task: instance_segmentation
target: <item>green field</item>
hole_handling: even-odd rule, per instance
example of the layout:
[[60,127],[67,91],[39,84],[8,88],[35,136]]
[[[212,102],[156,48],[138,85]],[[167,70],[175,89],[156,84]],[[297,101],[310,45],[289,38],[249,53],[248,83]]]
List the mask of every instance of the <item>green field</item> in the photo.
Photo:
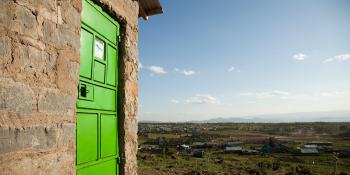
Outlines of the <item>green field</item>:
[[[279,124],[235,124],[231,123],[225,124],[184,124],[180,123],[174,124],[153,124],[140,124],[139,143],[141,147],[154,146],[159,150],[154,152],[142,150],[138,151],[138,158],[139,174],[144,175],[171,174],[261,174],[322,174],[329,175],[335,172],[335,166],[337,174],[350,174],[350,158],[339,158],[335,162],[334,152],[350,149],[350,123],[301,123]],[[221,145],[229,141],[236,140],[241,141],[240,146],[247,149],[257,149],[262,147],[270,138],[274,138],[274,142],[282,144],[288,148],[287,151],[270,153],[260,153],[256,155],[247,155],[236,153],[224,153],[224,149]],[[297,148],[310,141],[325,142],[331,142],[334,150],[320,153],[316,155],[303,155],[297,154]],[[192,151],[199,149],[204,150],[205,154],[202,158],[193,157],[192,153],[181,152],[176,150],[176,145],[183,144],[191,145],[194,142],[205,142],[210,141],[216,144],[207,148],[192,148]],[[158,128],[167,128],[163,130]]]

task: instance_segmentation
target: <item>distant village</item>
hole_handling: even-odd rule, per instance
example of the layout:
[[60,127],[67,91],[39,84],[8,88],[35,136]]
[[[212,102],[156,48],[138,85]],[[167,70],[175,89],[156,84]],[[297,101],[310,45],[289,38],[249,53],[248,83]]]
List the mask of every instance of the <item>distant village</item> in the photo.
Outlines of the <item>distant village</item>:
[[190,154],[194,157],[203,157],[205,154],[205,150],[210,149],[215,149],[227,154],[250,155],[258,155],[282,153],[288,153],[300,156],[305,155],[305,156],[309,155],[316,156],[325,153],[331,153],[340,158],[350,158],[350,150],[334,150],[332,142],[310,141],[298,146],[290,146],[295,144],[290,144],[291,141],[281,140],[273,137],[259,138],[243,141],[239,139],[233,139],[224,141],[218,138],[214,138],[200,139],[202,135],[200,131],[211,130],[215,130],[215,127],[207,128],[205,127],[187,124],[180,125],[160,124],[143,124],[144,126],[139,129],[139,135],[147,136],[148,133],[170,134],[178,135],[177,139],[166,138],[162,137],[148,139],[144,143],[139,145],[139,151],[144,152],[148,152],[154,154],[165,154],[169,148],[175,148],[178,155],[179,153],[186,154]]

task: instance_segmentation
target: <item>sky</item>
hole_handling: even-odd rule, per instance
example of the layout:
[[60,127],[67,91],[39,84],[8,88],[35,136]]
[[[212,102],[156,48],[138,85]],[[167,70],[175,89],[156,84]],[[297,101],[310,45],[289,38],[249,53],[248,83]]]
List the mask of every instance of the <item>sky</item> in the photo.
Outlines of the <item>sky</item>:
[[254,115],[305,112],[339,111],[350,110],[350,1],[346,0],[263,0],[160,0],[165,12],[160,15],[152,16],[146,21],[140,18],[139,23],[139,90],[139,121],[178,121],[201,120],[219,117],[238,117]]

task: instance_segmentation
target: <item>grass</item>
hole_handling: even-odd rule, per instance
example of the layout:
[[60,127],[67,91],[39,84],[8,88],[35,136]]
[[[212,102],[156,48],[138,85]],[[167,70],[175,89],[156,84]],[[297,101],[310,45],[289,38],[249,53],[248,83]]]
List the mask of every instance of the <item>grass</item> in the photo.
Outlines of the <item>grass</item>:
[[[324,156],[297,156],[296,158],[303,161],[299,162],[296,162],[278,158],[289,157],[291,156],[287,154],[282,154],[262,156],[258,155],[246,155],[224,154],[219,154],[215,152],[207,151],[207,155],[202,158],[195,158],[190,155],[182,154],[176,156],[160,155],[154,155],[146,153],[140,153],[138,157],[145,157],[145,159],[139,158],[139,165],[141,172],[138,174],[153,174],[150,172],[159,172],[154,174],[184,174],[193,171],[207,172],[205,174],[223,174],[228,173],[249,174],[250,170],[258,169],[260,163],[267,163],[264,167],[268,174],[274,172],[271,166],[272,166],[274,162],[279,162],[282,171],[284,172],[291,168],[294,168],[299,166],[303,166],[310,170],[315,174],[331,174],[334,168],[331,156],[326,155]],[[338,171],[350,174],[350,159],[340,159],[338,163]],[[217,161],[219,160],[224,160],[221,162]]]
[[[277,153],[266,155],[250,155],[228,154],[224,153],[222,148],[212,148],[204,149],[206,155],[202,158],[194,158],[191,154],[179,153],[175,150],[176,145],[168,145],[168,151],[165,155],[161,154],[153,154],[145,152],[139,152],[138,157],[139,175],[182,174],[205,174],[240,175],[263,174],[267,175],[271,174],[287,174],[293,172],[296,174],[301,174],[330,175],[334,169],[334,161],[332,153],[323,153],[317,156],[299,156],[292,153]],[[241,139],[243,148],[259,148],[263,144],[252,143],[249,141],[259,138],[267,138],[273,136],[289,141],[283,144],[295,150],[299,146],[310,141],[329,141],[333,142],[334,149],[339,150],[350,149],[350,141],[337,136],[338,135],[337,128],[339,124],[326,123],[304,124],[296,123],[298,124],[284,124],[283,127],[290,128],[287,133],[281,133],[279,129],[281,127],[277,124],[248,124],[211,124],[199,125],[193,124],[192,127],[197,134],[190,138],[183,136],[189,133],[174,134],[170,132],[162,133],[152,131],[139,137],[140,145],[149,139],[155,139],[159,138],[172,140],[175,144],[182,144],[186,139],[186,142],[197,141],[215,140],[217,142],[224,143],[232,140]],[[340,158],[338,162],[337,170],[338,174],[342,172],[350,175],[350,159]],[[318,127],[322,134],[314,133],[305,137],[300,132],[301,128],[308,133],[307,128]],[[350,129],[350,123],[343,124]],[[333,132],[325,134],[324,130]],[[182,124],[172,124],[178,127]],[[249,129],[244,127],[249,125]],[[192,124],[186,124],[187,127]],[[326,127],[323,131],[322,127]]]

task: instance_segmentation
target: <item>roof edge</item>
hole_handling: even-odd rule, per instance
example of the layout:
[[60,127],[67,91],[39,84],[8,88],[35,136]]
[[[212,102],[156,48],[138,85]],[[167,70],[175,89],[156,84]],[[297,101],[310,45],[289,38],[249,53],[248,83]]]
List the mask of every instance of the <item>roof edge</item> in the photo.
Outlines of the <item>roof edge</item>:
[[164,13],[164,11],[160,3],[160,0],[138,0],[139,4],[139,17],[141,17],[145,20],[148,20],[149,15],[150,16]]

